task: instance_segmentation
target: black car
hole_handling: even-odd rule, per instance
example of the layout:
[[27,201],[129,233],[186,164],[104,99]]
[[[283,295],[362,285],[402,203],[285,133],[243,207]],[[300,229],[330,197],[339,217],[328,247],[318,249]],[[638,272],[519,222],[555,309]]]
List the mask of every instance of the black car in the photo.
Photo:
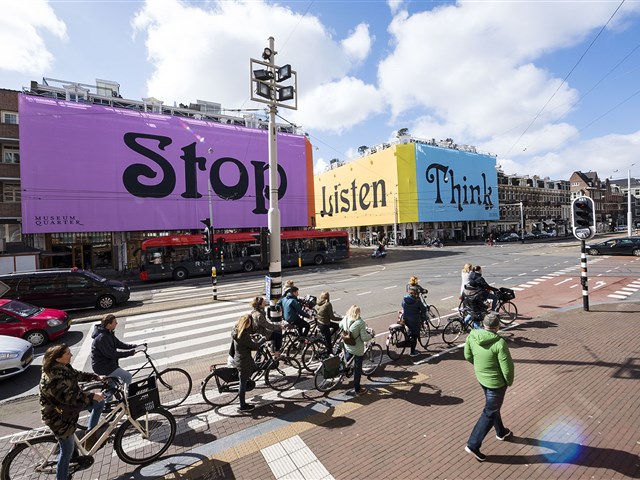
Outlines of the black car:
[[10,289],[2,296],[11,299],[21,300],[36,306],[66,309],[93,307],[101,309],[108,309],[119,303],[126,302],[130,296],[130,291],[127,285],[119,281],[106,279],[89,271],[72,268],[74,269],[57,269],[22,272],[0,275],[0,281],[4,282]]
[[629,255],[640,256],[640,237],[623,237],[608,240],[600,243],[588,245],[586,246],[587,252],[591,255]]
[[509,233],[504,233],[498,237],[497,241],[500,242],[516,242],[520,240],[520,238],[518,234],[514,232],[507,232]]

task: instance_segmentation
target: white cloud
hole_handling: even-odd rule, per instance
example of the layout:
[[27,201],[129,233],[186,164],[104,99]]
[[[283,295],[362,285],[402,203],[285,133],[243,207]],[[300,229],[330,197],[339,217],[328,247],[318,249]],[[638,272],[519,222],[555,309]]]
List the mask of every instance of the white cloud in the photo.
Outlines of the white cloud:
[[[557,2],[470,2],[444,6],[412,15],[397,15],[388,29],[395,41],[395,49],[379,66],[379,83],[383,95],[390,100],[394,114],[398,119],[417,110],[422,112],[411,129],[427,137],[450,137],[465,143],[489,143],[500,154],[506,154],[514,139],[522,133],[561,84],[561,80],[532,62],[550,52],[575,45],[593,32],[612,12],[611,3],[580,3],[578,16],[575,4]],[[556,144],[546,140],[550,148],[559,148],[569,137],[566,125],[552,126],[561,119],[578,99],[578,94],[570,85],[563,84],[533,126],[533,130],[555,130]],[[530,144],[524,137],[516,147],[521,149]]]
[[47,47],[41,31],[46,31],[62,40],[67,40],[66,24],[58,18],[47,0],[3,0],[0,4],[0,58],[0,70],[12,71],[30,75],[39,75],[50,69],[54,61],[54,57]]
[[149,58],[154,66],[153,76],[148,80],[148,93],[168,103],[175,101],[186,103],[195,99],[211,100],[222,103],[223,108],[252,108],[261,107],[249,101],[250,95],[249,58],[260,58],[269,36],[275,36],[276,64],[289,63],[298,73],[298,112],[282,111],[282,115],[306,128],[340,131],[364,119],[370,112],[379,110],[381,102],[375,88],[357,79],[348,77],[349,70],[369,54],[371,40],[365,24],[358,25],[350,36],[342,42],[334,40],[318,19],[310,15],[300,15],[284,7],[257,1],[216,2],[191,6],[175,0],[167,0],[162,2],[147,1],[134,20],[134,28],[145,35]]
[[385,105],[382,97],[374,86],[366,84],[360,80],[352,77],[345,77],[338,81],[320,85],[301,97],[300,103],[304,103],[305,108],[300,110],[296,116],[297,121],[306,129],[315,129],[332,132],[339,133],[367,119],[372,115],[381,111]]
[[342,46],[348,58],[352,59],[356,62],[359,62],[365,59],[368,55],[371,49],[372,40],[369,33],[369,26],[364,23],[360,23],[356,28],[354,32],[347,38],[342,41]]
[[387,0],[387,3],[389,7],[392,14],[396,14],[402,7],[404,3],[404,0]]

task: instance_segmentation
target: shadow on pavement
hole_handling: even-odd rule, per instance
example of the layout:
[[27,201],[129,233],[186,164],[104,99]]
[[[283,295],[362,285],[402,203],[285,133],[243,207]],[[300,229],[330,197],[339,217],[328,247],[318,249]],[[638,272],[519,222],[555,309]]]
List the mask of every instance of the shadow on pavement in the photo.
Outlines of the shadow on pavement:
[[[236,478],[229,463],[215,459],[210,459],[205,455],[190,452],[167,457],[162,478],[166,480],[176,479],[195,480],[203,480],[226,479],[233,480]],[[126,477],[135,480],[155,479],[159,478],[157,469],[143,467]],[[192,466],[194,466],[188,470],[182,472],[180,471]],[[174,462],[170,462],[173,458]]]
[[640,478],[640,471],[638,467],[638,456],[628,452],[607,448],[601,448],[569,442],[557,442],[542,440],[534,438],[514,437],[509,442],[545,449],[546,453],[527,455],[489,455],[487,460],[494,463],[513,464],[517,465],[545,463],[552,464],[571,464],[594,468],[610,469],[631,478]]
[[549,343],[539,342],[531,340],[526,337],[517,337],[513,336],[515,337],[511,337],[511,340],[509,344],[509,348],[545,348],[554,347],[558,345],[554,343]]

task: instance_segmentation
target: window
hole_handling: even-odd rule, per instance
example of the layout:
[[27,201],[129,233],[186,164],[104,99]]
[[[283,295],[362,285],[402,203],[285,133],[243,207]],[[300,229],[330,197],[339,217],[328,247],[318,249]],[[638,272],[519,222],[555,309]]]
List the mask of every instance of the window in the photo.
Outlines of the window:
[[17,112],[7,111],[2,111],[2,114],[1,119],[2,123],[13,124],[18,124],[18,114]]
[[4,146],[2,150],[2,162],[5,163],[20,164],[20,155],[18,147],[10,146]]
[[3,184],[3,203],[17,203],[21,201],[21,197],[20,186],[19,184]]

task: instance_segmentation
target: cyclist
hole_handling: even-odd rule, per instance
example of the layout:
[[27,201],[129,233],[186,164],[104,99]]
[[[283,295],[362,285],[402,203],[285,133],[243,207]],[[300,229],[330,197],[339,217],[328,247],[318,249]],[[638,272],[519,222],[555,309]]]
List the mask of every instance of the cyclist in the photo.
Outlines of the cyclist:
[[107,314],[101,319],[100,324],[95,326],[92,336],[93,340],[91,348],[91,355],[92,369],[96,374],[108,376],[114,376],[122,379],[125,384],[129,385],[132,381],[132,377],[131,373],[119,367],[119,359],[133,356],[136,352],[136,348],[140,345],[132,344],[128,344],[121,341],[115,336],[115,330],[118,324],[116,317],[111,314]]
[[415,276],[411,276],[407,285],[406,288],[407,293],[411,292],[410,291],[410,287],[416,287],[418,290],[418,294],[425,294],[429,292],[421,286],[419,284],[419,278]]
[[297,327],[299,333],[302,337],[306,337],[310,329],[310,324],[302,318],[310,318],[309,314],[304,311],[300,302],[298,299],[299,293],[299,288],[293,285],[290,289],[288,294],[282,299],[283,313],[283,317],[286,322]]
[[409,287],[409,293],[404,297],[402,302],[403,318],[409,330],[409,338],[411,350],[410,356],[414,357],[420,354],[416,349],[418,339],[420,334],[421,322],[426,321],[426,308],[419,297],[419,288],[415,285]]
[[253,329],[255,333],[263,336],[267,341],[271,341],[275,359],[279,357],[282,344],[282,327],[280,322],[272,322],[268,320],[265,313],[265,309],[268,305],[268,302],[262,297],[255,297],[251,305],[253,310],[250,314],[251,316]]
[[352,305],[349,309],[340,323],[339,328],[344,331],[349,331],[355,340],[355,345],[350,345],[344,342],[345,354],[345,360],[348,362],[352,355],[355,355],[354,362],[354,391],[356,395],[362,395],[367,393],[367,389],[362,387],[360,382],[361,380],[363,359],[364,355],[364,344],[370,340],[372,336],[367,329],[367,325],[361,317],[361,312],[360,307],[356,305]]
[[332,335],[339,327],[333,322],[340,322],[341,317],[334,314],[333,307],[330,301],[330,293],[325,291],[321,293],[317,311],[318,330],[323,334],[328,355],[332,352]]
[[474,266],[469,276],[468,286],[474,289],[480,289],[483,300],[492,300],[491,310],[495,310],[498,301],[498,297],[496,293],[498,290],[497,288],[490,286],[482,276],[482,268],[479,266]]
[[472,271],[473,267],[471,263],[466,263],[461,271],[461,284],[460,295],[459,299],[462,300],[463,298],[464,289],[467,284],[469,281],[469,277]]
[[239,373],[239,397],[240,405],[238,411],[243,412],[252,411],[256,406],[246,403],[245,398],[248,381],[255,370],[255,361],[250,351],[260,349],[261,343],[255,342],[250,335],[256,333],[253,328],[251,315],[243,315],[238,321],[234,327],[232,334],[232,338],[235,352],[234,359],[234,363]]
[[[79,383],[94,380],[104,380],[104,376],[99,376],[92,373],[78,371],[73,368],[70,363],[72,355],[67,345],[63,343],[49,348],[44,354],[40,387],[40,396],[41,414],[43,423],[49,427],[58,441],[60,450],[57,462],[56,480],[68,480],[72,477],[69,473],[69,466],[74,450],[74,435],[80,412],[84,410],[90,410],[91,414],[89,418],[88,429],[90,430],[96,426],[105,405],[103,393],[86,393],[80,388]],[[75,461],[82,463],[87,457],[78,456]]]

